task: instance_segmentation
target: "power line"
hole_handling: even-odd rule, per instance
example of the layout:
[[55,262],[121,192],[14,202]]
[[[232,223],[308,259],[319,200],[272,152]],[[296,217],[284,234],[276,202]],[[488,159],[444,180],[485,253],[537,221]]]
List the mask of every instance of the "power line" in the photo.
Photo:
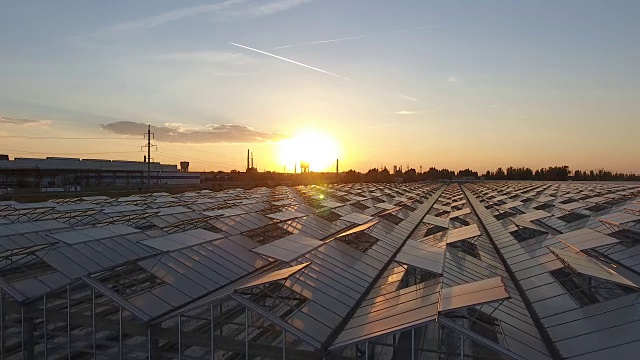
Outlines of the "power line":
[[79,153],[80,152],[63,153],[41,152],[10,149],[0,149],[0,150],[8,152],[22,153],[29,154],[62,155],[75,155],[79,154],[88,155],[114,154],[131,154],[135,153],[134,151],[118,152],[95,152],[89,153],[85,152]]
[[7,138],[14,139],[18,138],[23,139],[32,139],[55,140],[140,140],[135,138],[111,138],[97,137],[93,138],[89,137],[45,137],[39,136],[41,137],[33,136],[0,136],[0,138]]
[[197,149],[192,147],[170,143],[166,144],[166,145],[179,147],[187,149],[192,151],[204,153],[221,157],[225,157],[231,159],[241,159],[241,157],[239,156],[233,156],[227,155],[220,153],[213,152],[205,150]]
[[[135,137],[67,137],[59,136],[61,137],[53,136],[10,136],[6,135],[0,137],[1,138],[17,139],[18,138],[22,139],[47,140],[85,140],[89,141],[98,140],[139,140]],[[222,153],[205,150],[180,144],[170,143],[164,143],[162,144],[171,147],[173,146],[190,150],[196,152],[204,153],[235,160],[241,159],[241,156],[233,156]],[[0,129],[0,133],[2,131],[33,135],[35,133],[20,131],[8,130]]]
[[[179,158],[168,153],[157,151],[165,156],[178,160],[182,160],[186,158],[197,160],[201,163],[222,166],[237,167],[241,160],[241,156],[236,156],[200,149],[193,147],[180,144],[166,143],[165,145],[172,147],[176,147],[185,149],[195,153],[199,153],[211,155],[229,160],[230,161],[211,161],[211,159],[202,159],[196,158],[190,155]],[[137,140],[136,138],[130,137],[81,137],[59,136],[34,136],[34,133],[29,132],[8,130],[0,129],[0,133],[2,131],[29,135],[2,135],[0,138],[11,139],[48,140],[71,140],[90,141],[100,143],[106,143],[99,140]],[[3,151],[8,151],[26,154],[51,155],[74,155],[80,157],[87,155],[131,154],[136,153],[132,151],[110,152],[84,152],[62,153],[27,151],[12,149],[3,149]],[[109,146],[125,147],[129,148],[129,145],[120,144],[109,142]],[[147,155],[150,156],[150,150]]]
[[233,165],[237,165],[237,163],[233,162],[228,162],[222,161],[224,162],[217,161],[213,161],[209,159],[204,159],[198,158],[191,156],[182,156],[181,158],[177,157],[172,154],[170,154],[158,151],[158,153],[164,154],[168,156],[172,157],[176,159],[182,159],[186,158],[198,160],[204,163],[212,164]]
[[147,149],[148,154],[146,159],[147,165],[147,192],[150,192],[150,176],[151,158],[150,153],[151,155],[151,147],[155,147],[157,152],[157,147],[156,145],[152,145],[151,142],[152,137],[154,138],[155,134],[151,132],[151,126],[149,123],[148,128],[148,130],[145,136],[147,140],[147,144],[142,147],[146,147]]
[[[0,136],[0,138],[5,138],[14,139],[21,138],[19,139],[50,140],[85,140],[89,141],[98,140],[138,140],[135,138],[128,138],[124,137],[116,138],[92,137],[55,137],[33,136]],[[203,153],[234,160],[236,159],[240,159],[240,157],[232,156],[200,149],[192,147],[170,143],[169,143],[163,145],[174,146],[186,149],[196,152]],[[118,146],[117,144],[114,145]]]
[[33,135],[39,135],[42,133],[37,133],[25,131],[9,130],[7,129],[2,127],[0,123],[0,132],[5,132],[22,134]]
[[178,160],[182,160],[185,158],[193,159],[201,161],[202,163],[211,164],[217,164],[233,166],[239,165],[237,163],[223,162],[215,162],[208,159],[207,160],[193,157],[194,156],[185,156],[181,158],[180,158],[176,156],[172,153],[167,153],[160,151],[158,151],[159,154],[163,154],[167,157],[173,158]]

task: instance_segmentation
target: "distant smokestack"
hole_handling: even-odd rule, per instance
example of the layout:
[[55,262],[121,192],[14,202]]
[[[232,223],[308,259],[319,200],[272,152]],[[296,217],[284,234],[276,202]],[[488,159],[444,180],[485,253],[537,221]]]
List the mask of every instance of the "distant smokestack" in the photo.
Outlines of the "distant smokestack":
[[251,153],[251,167],[253,170],[254,166],[253,157],[253,153]]
[[339,172],[339,159],[336,159],[336,174],[340,173]]
[[246,167],[247,171],[249,170],[250,166],[250,151],[248,148],[247,153],[247,163]]

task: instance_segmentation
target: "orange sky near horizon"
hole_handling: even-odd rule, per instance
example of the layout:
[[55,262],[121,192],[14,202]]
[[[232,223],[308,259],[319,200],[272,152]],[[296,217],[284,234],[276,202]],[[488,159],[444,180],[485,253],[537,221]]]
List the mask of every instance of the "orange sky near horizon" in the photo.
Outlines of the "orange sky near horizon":
[[[371,168],[385,167],[392,169],[394,165],[426,170],[431,166],[458,171],[467,168],[483,173],[487,170],[494,170],[498,167],[522,166],[534,169],[550,166],[567,165],[573,170],[587,170],[603,168],[616,172],[638,173],[640,169],[633,166],[635,155],[633,149],[621,144],[608,148],[606,153],[601,147],[596,146],[571,152],[571,147],[580,145],[567,141],[547,144],[534,151],[518,147],[518,142],[525,141],[525,137],[490,146],[485,139],[469,139],[466,144],[453,141],[446,141],[438,136],[429,137],[406,135],[397,136],[395,130],[378,137],[369,134],[361,138],[348,133],[333,133],[328,129],[315,129],[307,127],[295,130],[298,135],[282,141],[248,144],[176,144],[154,140],[158,150],[152,152],[152,158],[163,163],[176,164],[181,161],[190,161],[192,171],[245,170],[247,148],[253,153],[255,166],[262,171],[293,172],[295,167],[299,170],[299,161],[309,159],[312,171],[335,171],[335,160],[339,158],[341,171],[352,169],[363,172]],[[146,141],[141,137],[125,137],[83,128],[71,129],[56,125],[54,121],[47,125],[29,126],[1,126],[0,131],[5,146],[0,147],[0,152],[8,154],[12,157],[43,157],[47,156],[93,158],[142,161],[147,150],[140,148]],[[621,155],[612,158],[608,155],[614,151]]]

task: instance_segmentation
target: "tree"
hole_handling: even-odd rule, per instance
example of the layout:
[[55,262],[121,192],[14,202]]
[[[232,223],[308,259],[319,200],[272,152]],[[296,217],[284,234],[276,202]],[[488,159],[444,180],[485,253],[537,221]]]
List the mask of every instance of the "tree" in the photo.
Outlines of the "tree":
[[467,169],[461,170],[458,171],[457,176],[460,177],[472,177],[476,178],[478,177],[478,173],[468,168]]
[[417,173],[415,169],[408,169],[402,174],[403,182],[413,182],[417,181]]
[[362,174],[352,169],[350,169],[345,173],[344,178],[344,182],[347,183],[356,183],[361,182],[361,176]]
[[547,175],[545,180],[552,181],[564,181],[568,180],[569,174],[570,174],[569,167],[565,165],[561,166],[557,166],[549,167],[547,170]]

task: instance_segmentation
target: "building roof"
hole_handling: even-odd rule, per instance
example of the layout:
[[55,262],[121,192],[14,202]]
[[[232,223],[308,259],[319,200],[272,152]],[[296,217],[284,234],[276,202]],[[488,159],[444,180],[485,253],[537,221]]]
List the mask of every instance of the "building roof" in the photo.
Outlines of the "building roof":
[[[629,329],[640,326],[638,288],[640,273],[638,216],[627,211],[640,199],[640,186],[619,184],[480,182],[469,184],[343,184],[307,187],[193,192],[181,194],[149,194],[117,199],[101,196],[35,204],[3,203],[0,211],[0,285],[3,295],[21,306],[76,291],[79,296],[90,288],[127,311],[128,322],[168,326],[187,313],[192,319],[211,312],[211,306],[227,300],[245,308],[300,340],[299,347],[320,353],[328,351],[348,356],[351,347],[366,341],[385,342],[387,338],[424,326],[446,326],[505,356],[530,359],[619,357],[640,346],[640,339]],[[536,230],[546,235],[521,238],[512,229]],[[508,207],[515,215],[503,219],[491,209],[496,206]],[[492,330],[479,331],[473,321],[480,321]]]

